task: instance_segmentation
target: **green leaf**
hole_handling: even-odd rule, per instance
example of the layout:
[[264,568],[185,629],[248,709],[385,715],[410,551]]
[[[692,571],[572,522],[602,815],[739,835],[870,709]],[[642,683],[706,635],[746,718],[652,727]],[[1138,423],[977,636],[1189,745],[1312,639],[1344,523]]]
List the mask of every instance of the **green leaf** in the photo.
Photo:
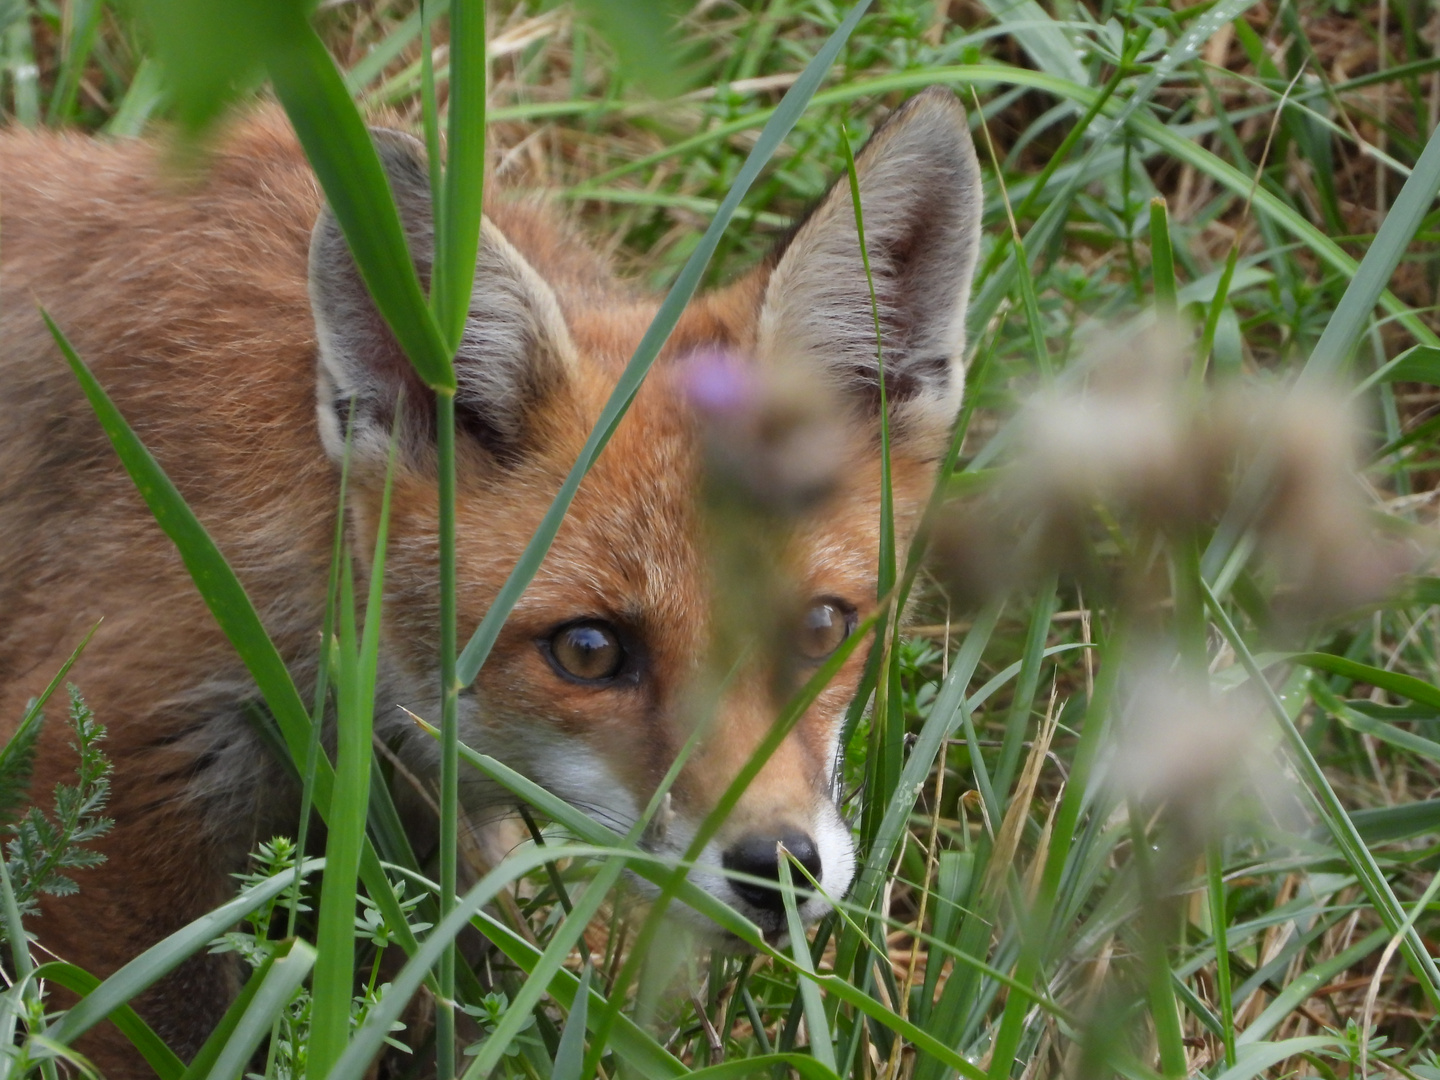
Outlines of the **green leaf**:
[[27,798],[32,766],[43,719],[43,709],[63,681],[94,635],[100,625],[98,621],[87,633],[40,694],[28,703],[24,714],[0,753],[0,824],[13,822],[17,811]]
[[486,45],[485,4],[479,0],[452,0],[450,7],[449,43],[451,70],[448,100],[447,154],[440,220],[443,226],[437,231],[432,303],[442,337],[451,355],[458,347],[468,318],[480,235],[484,184],[486,103]]
[[[186,1071],[185,1064],[128,1004],[120,1004],[109,1014],[109,1019],[145,1059],[160,1080],[180,1080]],[[34,971],[34,978],[43,979],[64,987],[82,999],[93,993],[102,984],[100,979],[75,965],[60,961],[43,964]]]
[[1391,205],[1302,372],[1302,379],[1334,377],[1349,360],[1360,338],[1370,324],[1372,314],[1397,266],[1414,238],[1440,189],[1440,129],[1431,134],[1411,174]]
[[1287,980],[1283,988],[1265,1008],[1263,1012],[1246,1026],[1235,1040],[1240,1057],[1238,1064],[1246,1063],[1244,1049],[1258,1044],[1267,1035],[1274,1030],[1304,1002],[1338,975],[1356,965],[1370,954],[1383,947],[1392,934],[1382,926],[1348,948],[1312,967],[1296,977]]
[[339,633],[332,641],[332,653],[337,657],[337,735],[335,779],[317,932],[320,954],[316,966],[306,1068],[313,1080],[326,1077],[346,1045],[350,1030],[355,958],[353,939],[357,879],[365,841],[371,783],[372,741],[392,485],[400,435],[398,423],[392,433],[388,464],[378,515],[363,628],[358,630],[348,557],[340,578]]
[[834,1042],[820,989],[813,980],[815,970],[803,924],[798,911],[791,869],[791,856],[787,853],[778,860],[779,882],[786,912],[790,947],[796,968],[812,978],[802,978],[797,986],[802,1002],[806,1021],[810,1052],[815,1059],[833,1073],[836,1068]]
[[551,1080],[581,1080],[581,1073],[585,1052],[584,1040],[593,968],[586,962],[555,1055]]
[[[1390,884],[1357,831],[1354,824],[1315,757],[1226,612],[1207,584],[1200,583],[1210,615],[1260,692],[1285,737],[1313,807],[1331,833],[1387,930],[1400,938],[1399,949],[1431,1006],[1440,1007],[1440,970],[1417,933],[1409,925]],[[1325,654],[1306,653],[1295,658],[1297,662],[1313,666],[1350,666],[1375,672],[1379,677],[1407,680],[1440,700],[1440,691],[1414,678],[1384,672]]]
[[[158,524],[175,545],[185,565],[215,619],[241,657],[279,725],[295,761],[304,761],[311,720],[281,657],[270,640],[247,594],[208,534],[150,452],[142,444],[99,383],[46,312],[41,313],[116,452]],[[326,761],[316,774],[316,802],[323,815],[328,808],[332,775]]]
[[1292,657],[1293,662],[1318,670],[1325,671],[1354,681],[1368,684],[1425,705],[1440,709],[1440,688],[1413,676],[1368,665],[1343,657],[1322,653],[1301,653]]
[[1358,395],[1377,383],[1408,382],[1419,382],[1431,385],[1440,385],[1440,347],[1425,345],[1417,345],[1405,350],[1368,376],[1355,389],[1354,394]]
[[366,127],[324,45],[297,9],[289,13],[283,31],[269,40],[264,55],[270,78],[324,191],[375,304],[423,381],[433,389],[453,389],[456,384],[450,351],[426,304],[385,173]]
[[140,0],[138,8],[163,76],[176,119],[191,136],[208,127],[235,99],[258,84],[265,51],[293,18],[303,21],[308,3],[289,0]]
[[[646,1080],[670,1080],[688,1072],[684,1065],[635,1022],[622,1014],[617,1018],[609,1036],[609,1047],[631,1068]],[[541,956],[540,950],[482,911],[471,922],[482,934],[525,973],[531,972]],[[576,999],[580,991],[580,979],[562,967],[551,980],[548,992],[563,1007],[573,1011],[578,1007],[585,1008],[586,1026],[593,1030],[598,1006],[604,1005],[604,997],[593,986],[587,993],[587,1004],[580,1006]]]
[[[310,716],[281,657],[266,633],[251,602],[227,562],[163,470],[133,432],[122,415],[50,317],[40,312],[132,481],[161,528],[173,542],[203,599],[254,679],[282,732],[293,762],[306,762],[312,727]],[[361,873],[373,898],[380,903],[388,921],[397,927],[397,940],[408,953],[417,946],[372,847],[367,841],[362,854]],[[328,820],[335,773],[327,757],[317,755],[313,780],[313,797],[315,809]]]
[[1252,1080],[1274,1065],[1290,1057],[1314,1050],[1339,1046],[1342,1040],[1333,1036],[1310,1036],[1282,1040],[1278,1042],[1253,1044],[1246,1049],[1235,1066],[1220,1073],[1216,1080]]
[[[190,956],[207,946],[210,941],[229,930],[246,916],[273,900],[293,884],[293,874],[287,871],[244,891],[240,895],[173,933],[129,962],[87,994],[50,1029],[49,1039],[66,1046],[134,999]],[[307,875],[325,867],[323,858],[304,862],[302,872]]]
[[1409,839],[1429,833],[1440,832],[1440,799],[1401,804],[1396,806],[1372,808],[1353,811],[1350,816],[1363,840],[1371,846]]
[[1398,748],[1440,762],[1440,743],[1423,737],[1361,712],[1342,701],[1320,682],[1311,682],[1311,692],[1317,704],[1337,718],[1348,728],[1373,737]]
[[276,1020],[295,998],[316,960],[316,950],[303,940],[292,940],[281,946],[277,956],[255,972],[245,990],[249,997],[246,1007],[237,1014],[230,1033],[208,1073],[194,1073],[194,1080],[203,1076],[208,1080],[240,1080],[245,1074],[246,1067],[264,1038],[270,1035]]

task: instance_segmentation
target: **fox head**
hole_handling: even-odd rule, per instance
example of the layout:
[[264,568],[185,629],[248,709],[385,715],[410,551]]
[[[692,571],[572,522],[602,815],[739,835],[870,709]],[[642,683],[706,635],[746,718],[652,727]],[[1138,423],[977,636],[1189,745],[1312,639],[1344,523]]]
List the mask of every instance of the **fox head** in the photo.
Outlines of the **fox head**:
[[[765,264],[728,287],[694,300],[578,494],[540,570],[513,611],[476,683],[462,696],[462,737],[622,831],[634,823],[683,748],[690,749],[648,845],[677,856],[768,731],[791,691],[876,607],[881,468],[876,326],[848,183],[841,180]],[[479,623],[557,490],[657,307],[608,282],[534,206],[496,204],[485,219],[467,326],[458,354],[458,604],[461,632]],[[933,88],[900,107],[855,159],[878,315],[892,446],[892,488],[900,543],[913,532],[961,399],[966,304],[978,248],[981,196],[978,167],[962,109],[951,92]],[[318,414],[324,448],[338,464],[349,449],[357,553],[368,552],[394,424],[404,433],[392,500],[384,637],[388,699],[422,714],[436,712],[438,595],[433,397],[421,385],[368,297],[337,224],[327,208],[312,234],[310,288],[320,347]],[[703,498],[706,426],[693,391],[694,355],[719,351],[754,375],[784,367],[808,380],[829,421],[823,451],[829,491],[771,531],[774,596],[757,595],[715,568],[716,529]],[[864,665],[860,647],[785,738],[708,846],[692,879],[773,934],[786,922],[777,881],[777,845],[782,843],[832,899],[846,893],[855,872],[855,848],[838,802],[841,724]],[[418,142],[380,130],[374,135],[422,277],[428,275],[433,239],[428,170]],[[715,670],[718,611],[753,603],[758,647],[731,652]],[[478,780],[463,795],[475,813],[496,801],[497,793]],[[829,906],[819,895],[803,900],[801,915],[814,920]]]

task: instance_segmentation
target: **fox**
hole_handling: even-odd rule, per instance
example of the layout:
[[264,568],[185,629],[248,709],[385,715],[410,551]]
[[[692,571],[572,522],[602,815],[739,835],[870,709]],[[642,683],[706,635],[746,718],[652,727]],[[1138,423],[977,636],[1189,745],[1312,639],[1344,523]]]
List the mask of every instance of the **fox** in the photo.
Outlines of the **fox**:
[[[375,731],[419,777],[435,775],[438,751],[405,714],[439,715],[436,406],[372,302],[334,216],[282,112],[262,106],[227,124],[198,180],[176,184],[161,139],[107,140],[66,132],[0,131],[0,733],[11,727],[92,626],[99,626],[69,675],[108,730],[113,826],[74,895],[47,898],[30,928],[46,950],[102,976],[227,899],[256,842],[293,828],[299,793],[247,716],[260,694],[110,447],[39,313],[42,307],[69,338],[232,565],[303,694],[315,687],[342,467],[347,468],[347,539],[363,569],[388,475],[392,486]],[[800,599],[779,657],[751,657],[722,682],[707,726],[675,778],[657,854],[678,856],[770,728],[783,701],[775,671],[813,669],[854,633],[877,605],[884,401],[897,538],[914,536],[962,399],[968,298],[980,244],[981,177],[964,110],[951,90],[931,87],[896,108],[854,158],[869,261],[868,278],[844,175],[759,266],[690,302],[612,439],[583,482],[548,554],[459,704],[462,739],[621,830],[634,824],[692,732],[691,695],[716,629],[701,492],[705,453],[686,358],[720,350],[756,371],[796,364],[834,413],[833,491],[797,516],[776,554]],[[659,305],[627,284],[537,192],[488,191],[467,324],[457,355],[457,607],[461,633],[479,623],[536,528]],[[781,843],[832,897],[844,896],[856,871],[856,847],[840,802],[841,728],[865,662],[858,647],[785,738],[705,849],[690,879],[775,937],[787,929],[776,858]],[[193,1055],[239,988],[234,955],[195,955],[133,1004],[181,1057]],[[433,217],[424,144],[406,133],[371,130],[422,281],[433,257]],[[40,800],[75,767],[62,724],[45,726],[32,784]],[[116,1031],[95,1029],[86,1050],[109,1077],[149,1075]],[[483,814],[505,797],[477,775],[463,780],[463,807]],[[807,923],[829,910],[819,893],[800,905]]]

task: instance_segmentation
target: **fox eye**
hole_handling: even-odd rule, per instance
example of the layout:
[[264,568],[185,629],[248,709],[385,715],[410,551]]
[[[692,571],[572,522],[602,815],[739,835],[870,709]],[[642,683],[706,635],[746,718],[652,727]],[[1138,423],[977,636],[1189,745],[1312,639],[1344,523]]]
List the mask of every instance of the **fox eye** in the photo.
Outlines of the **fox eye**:
[[830,656],[854,630],[855,620],[853,609],[837,600],[818,600],[812,604],[801,621],[798,646],[801,655],[810,661],[819,662]]
[[565,625],[553,633],[546,643],[545,651],[558,673],[567,678],[584,683],[598,683],[613,679],[621,670],[627,656],[614,627],[600,620],[586,620]]

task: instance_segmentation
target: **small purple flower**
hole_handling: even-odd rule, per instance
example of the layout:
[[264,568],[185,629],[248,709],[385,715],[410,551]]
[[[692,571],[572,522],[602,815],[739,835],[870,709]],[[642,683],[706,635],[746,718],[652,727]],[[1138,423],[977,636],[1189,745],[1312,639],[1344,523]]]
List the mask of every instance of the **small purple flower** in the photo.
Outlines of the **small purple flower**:
[[760,404],[762,389],[753,367],[737,353],[717,348],[696,352],[685,360],[683,382],[687,398],[701,412],[712,416],[737,415],[753,410]]

